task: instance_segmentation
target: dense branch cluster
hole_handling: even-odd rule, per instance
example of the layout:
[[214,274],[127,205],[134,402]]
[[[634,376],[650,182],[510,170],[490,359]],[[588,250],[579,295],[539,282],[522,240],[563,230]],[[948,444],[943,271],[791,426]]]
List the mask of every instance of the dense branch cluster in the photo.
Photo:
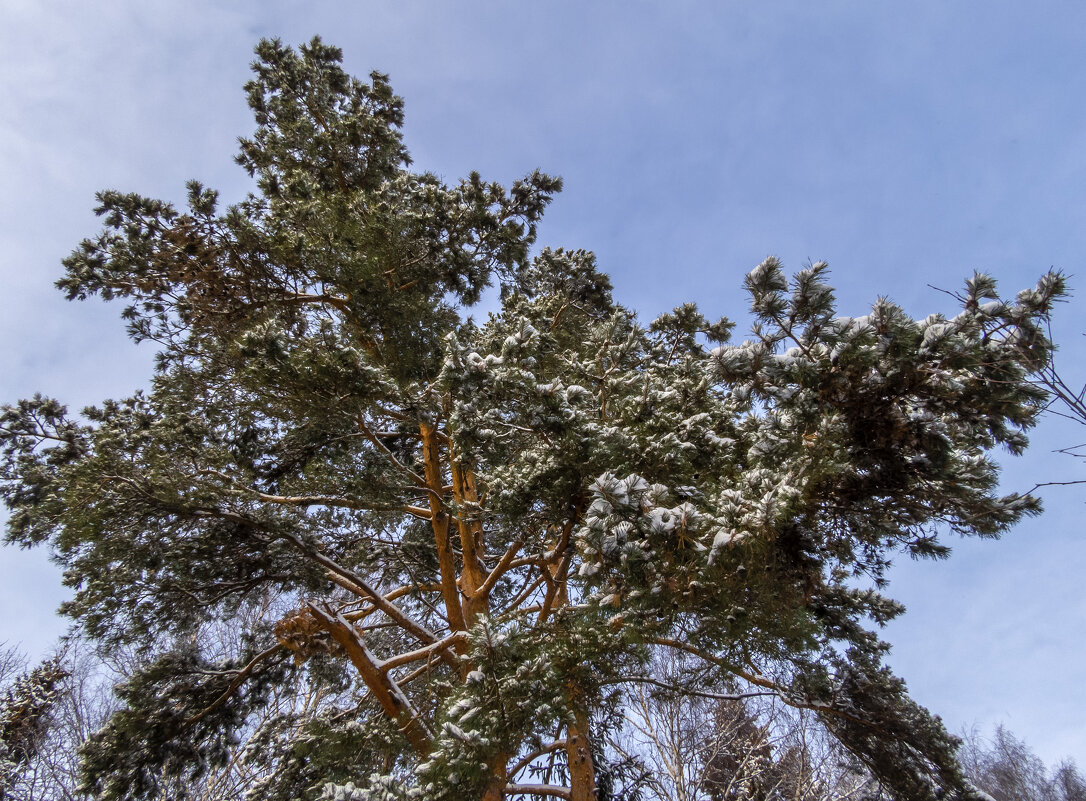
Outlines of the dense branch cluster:
[[[971,798],[949,736],[881,662],[886,647],[870,629],[902,611],[880,592],[891,555],[945,556],[938,531],[994,536],[1039,506],[1029,495],[998,496],[993,447],[1019,452],[1045,394],[1027,381],[1050,354],[1043,324],[1064,283],[1055,273],[1006,302],[986,275],[970,278],[957,314],[915,320],[884,298],[862,317],[839,317],[822,262],[789,277],[772,258],[746,276],[755,322],[751,340],[729,345],[730,322],[710,322],[690,303],[645,325],[613,300],[609,281],[586,251],[533,250],[537,223],[560,182],[536,171],[507,189],[473,175],[455,186],[411,171],[401,137],[402,103],[380,73],[361,83],[342,72],[339,51],[316,41],[297,50],[263,41],[248,91],[258,128],[237,159],[256,179],[257,192],[221,212],[214,192],[190,183],[187,208],[113,191],[100,195],[105,230],[70,256],[60,286],[70,298],[122,298],[132,338],[159,343],[158,365],[148,391],[71,416],[55,401],[39,397],[4,408],[0,429],[10,542],[52,545],[75,596],[64,610],[107,647],[136,647],[143,665],[120,690],[124,705],[84,748],[85,787],[108,799],[157,797],[232,759],[262,766],[253,798],[435,799],[537,795],[587,801],[611,780],[603,736],[662,651],[690,660],[679,687],[689,693],[763,692],[814,714],[901,799]],[[500,287],[501,309],[480,323],[465,314],[489,284]],[[205,634],[223,621],[243,621],[229,647],[209,648]],[[314,701],[269,717],[287,687]],[[231,748],[243,731],[250,744],[241,755]]]

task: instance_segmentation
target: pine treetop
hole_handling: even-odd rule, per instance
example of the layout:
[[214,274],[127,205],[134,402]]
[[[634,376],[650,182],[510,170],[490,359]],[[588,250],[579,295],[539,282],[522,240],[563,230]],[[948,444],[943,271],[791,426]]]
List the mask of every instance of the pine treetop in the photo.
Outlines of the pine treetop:
[[[215,192],[191,182],[186,208],[118,191],[98,195],[105,228],[68,257],[59,287],[70,298],[122,299],[130,335],[160,347],[150,390],[69,415],[59,402],[39,397],[3,408],[0,430],[10,543],[52,546],[75,594],[64,610],[103,643],[140,648],[145,666],[119,690],[126,705],[85,749],[86,787],[106,798],[151,798],[230,758],[233,737],[269,708],[277,709],[246,758],[266,766],[265,798],[313,797],[327,783],[336,798],[499,798],[539,779],[544,754],[565,754],[547,778],[575,801],[588,798],[607,767],[595,735],[622,704],[622,687],[659,648],[683,651],[703,664],[687,688],[751,685],[818,714],[837,737],[903,798],[969,797],[948,735],[880,661],[887,648],[871,629],[903,611],[880,591],[893,555],[946,557],[945,532],[994,537],[1040,506],[1030,495],[998,495],[993,448],[1021,452],[1045,395],[1027,381],[1052,352],[1042,326],[1065,285],[1056,272],[1007,301],[983,274],[969,279],[957,314],[915,320],[882,298],[864,316],[839,317],[824,262],[788,277],[777,259],[764,260],[745,279],[755,321],[750,340],[730,345],[731,325],[686,304],[646,325],[612,299],[610,282],[588,251],[534,250],[538,222],[561,182],[537,171],[506,188],[473,175],[455,185],[413,172],[402,140],[403,104],[379,72],[363,83],[343,73],[340,52],[317,39],[298,49],[262,41],[247,90],[257,127],[237,158],[257,184],[245,201],[220,210]],[[492,284],[501,289],[501,309],[478,324],[467,313]],[[304,709],[280,706],[285,692],[318,699]],[[212,648],[206,632],[226,626],[233,638]]]

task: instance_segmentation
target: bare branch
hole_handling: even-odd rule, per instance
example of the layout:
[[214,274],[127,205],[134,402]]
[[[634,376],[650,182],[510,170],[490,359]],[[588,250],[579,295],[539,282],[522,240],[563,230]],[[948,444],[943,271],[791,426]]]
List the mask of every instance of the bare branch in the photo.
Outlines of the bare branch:
[[507,784],[505,789],[507,794],[517,794],[532,795],[556,797],[566,799],[571,799],[571,793],[569,789],[555,785],[539,785]]
[[646,676],[629,676],[603,680],[599,684],[604,685],[614,685],[628,683],[650,684],[683,696],[691,696],[715,700],[728,701],[737,701],[748,698],[770,696],[776,697],[778,692],[769,690],[730,694],[705,691],[671,684]]

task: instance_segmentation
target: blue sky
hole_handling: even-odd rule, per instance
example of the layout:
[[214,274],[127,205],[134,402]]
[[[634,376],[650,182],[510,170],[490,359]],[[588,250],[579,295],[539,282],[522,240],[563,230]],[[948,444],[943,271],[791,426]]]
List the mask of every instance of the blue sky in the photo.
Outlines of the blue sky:
[[[862,314],[877,295],[889,295],[916,316],[952,309],[932,285],[955,289],[975,268],[993,273],[1011,293],[1053,266],[1072,274],[1078,296],[1060,310],[1056,333],[1067,378],[1082,382],[1086,245],[1086,6],[1080,3],[940,2],[456,2],[68,2],[0,0],[0,401],[43,391],[77,407],[138,388],[150,373],[151,353],[128,344],[112,305],[65,303],[52,287],[63,257],[98,226],[91,212],[94,191],[112,187],[179,201],[187,178],[197,178],[235,200],[248,189],[248,177],[232,163],[237,138],[253,128],[242,92],[254,43],[263,35],[298,43],[318,34],[344,49],[347,68],[360,76],[379,68],[407,100],[406,137],[418,167],[454,180],[473,169],[505,183],[539,166],[567,182],[540,231],[542,244],[595,249],[621,300],[649,318],[687,300],[745,322],[742,274],[772,253],[797,270],[809,259],[829,261],[843,314]],[[894,646],[892,661],[919,699],[955,728],[1004,722],[1049,761],[1067,754],[1086,764],[1086,690],[1083,683],[1086,553],[1081,524],[1086,486],[1046,491],[1047,512],[997,542],[958,542],[948,563],[901,563],[890,589],[910,610],[886,631]],[[51,614],[63,595],[57,572],[40,553],[0,549],[0,638],[40,654],[65,626]],[[1083,465],[1051,450],[1086,440],[1086,429],[1049,420],[1036,431],[1029,456],[1007,461],[1005,487],[1024,490],[1037,482],[1086,478]]]

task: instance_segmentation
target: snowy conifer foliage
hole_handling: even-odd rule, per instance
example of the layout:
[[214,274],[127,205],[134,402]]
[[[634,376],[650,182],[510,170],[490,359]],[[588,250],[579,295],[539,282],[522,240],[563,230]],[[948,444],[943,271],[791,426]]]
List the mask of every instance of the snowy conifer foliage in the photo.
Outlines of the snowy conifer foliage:
[[[253,195],[224,210],[211,190],[191,183],[187,208],[118,191],[99,195],[105,229],[70,256],[60,287],[71,298],[122,299],[132,338],[157,342],[160,354],[150,390],[70,416],[58,402],[40,397],[4,408],[1,426],[10,543],[50,544],[75,594],[64,610],[101,642],[141,648],[145,665],[118,690],[125,707],[84,747],[85,788],[107,799],[180,797],[193,778],[236,760],[261,767],[249,796],[264,799],[495,799],[537,795],[586,801],[615,782],[601,737],[656,650],[677,650],[698,663],[686,689],[754,688],[810,710],[901,799],[972,798],[954,755],[956,742],[881,663],[886,647],[871,630],[902,610],[876,590],[893,555],[946,556],[937,531],[992,536],[1039,508],[1033,497],[997,495],[992,448],[1022,449],[1043,393],[1026,382],[1051,351],[1040,326],[1064,285],[1055,273],[1006,302],[986,275],[970,278],[958,313],[916,321],[884,299],[863,317],[840,317],[821,262],[788,277],[776,259],[763,262],[745,280],[756,322],[751,340],[729,345],[730,322],[710,322],[690,303],[645,325],[611,298],[610,283],[587,252],[543,249],[531,258],[538,220],[561,182],[537,172],[505,189],[474,174],[453,186],[412,171],[401,139],[402,103],[379,72],[363,83],[342,72],[340,51],[316,41],[297,50],[262,41],[247,92],[258,126],[237,159],[257,181]],[[232,618],[243,622],[229,658],[206,647],[202,632]],[[501,310],[479,325],[465,311],[493,284],[501,287]],[[289,687],[306,687],[306,704],[282,704]]]
[[60,684],[67,675],[58,659],[49,659],[29,671],[18,676],[0,692],[0,799],[4,799],[20,772],[35,756],[48,728],[50,713],[60,692]]

